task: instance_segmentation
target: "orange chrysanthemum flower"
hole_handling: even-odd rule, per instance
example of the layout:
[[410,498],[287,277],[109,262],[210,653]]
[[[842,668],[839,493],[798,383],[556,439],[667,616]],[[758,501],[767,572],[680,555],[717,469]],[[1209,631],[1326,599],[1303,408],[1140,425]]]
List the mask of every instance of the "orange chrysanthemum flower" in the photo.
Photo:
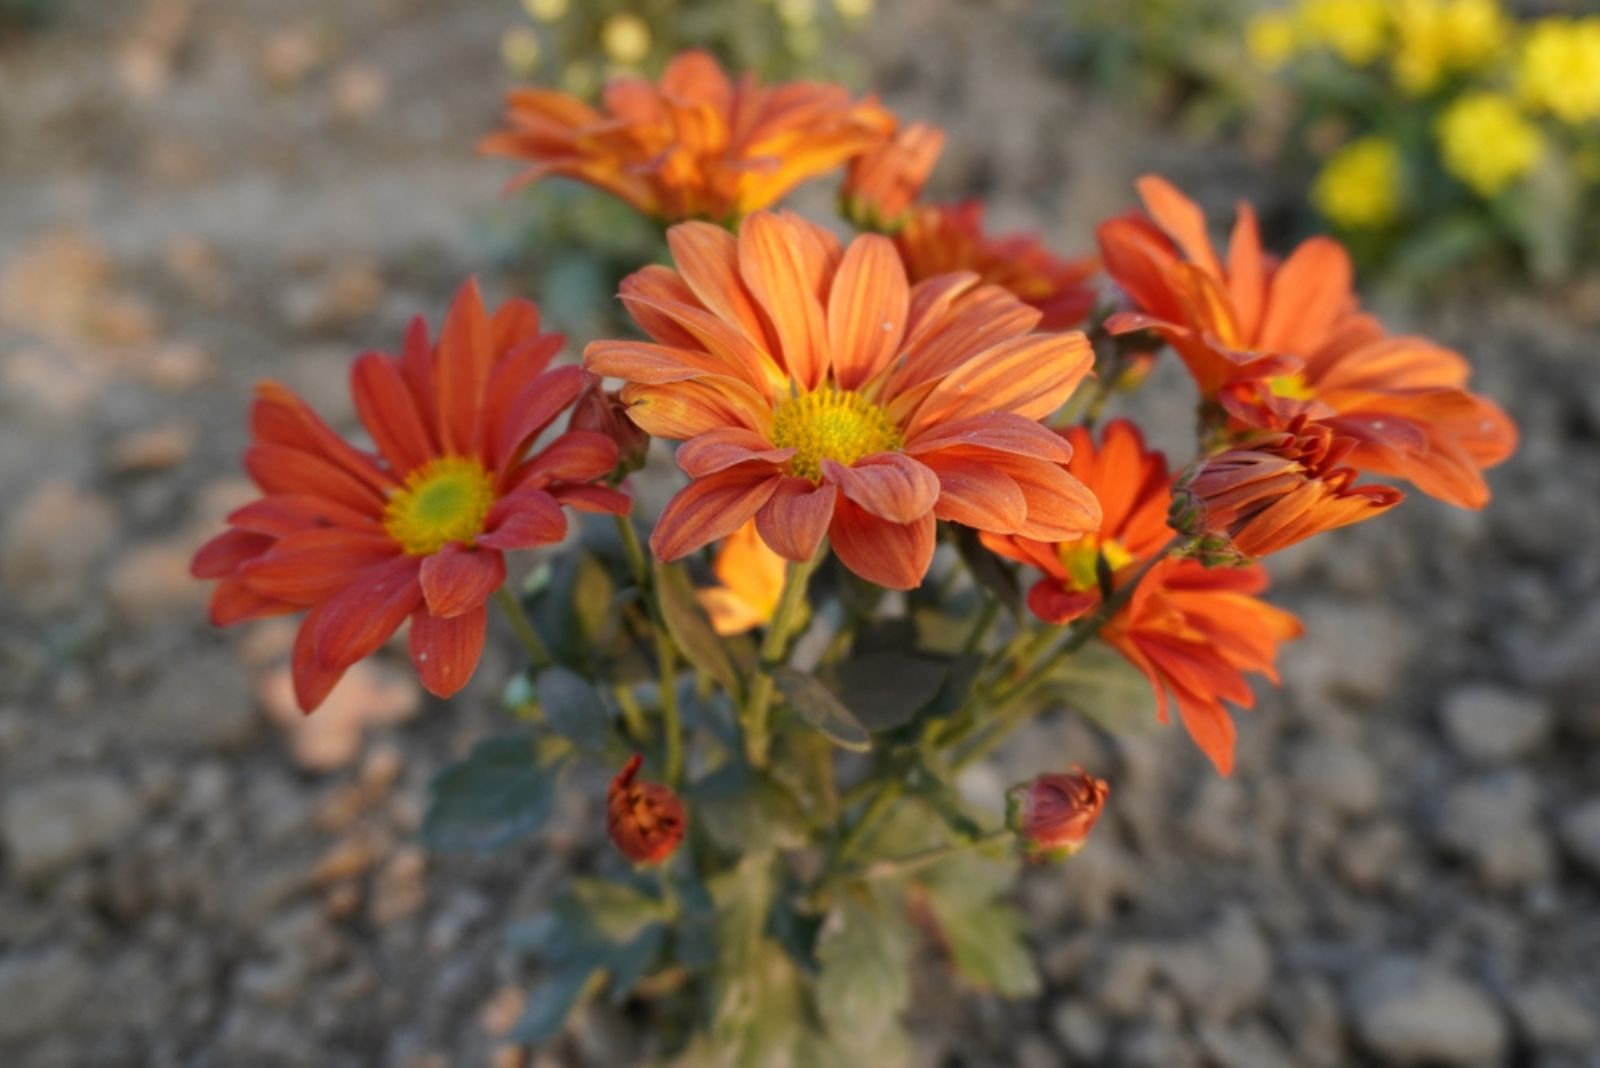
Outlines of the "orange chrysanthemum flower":
[[357,413],[376,445],[376,454],[358,449],[337,436],[299,397],[275,382],[258,387],[245,466],[265,496],[228,516],[229,529],[198,550],[191,569],[197,577],[220,580],[211,599],[211,617],[218,626],[307,609],[293,652],[293,678],[300,707],[313,711],[349,666],[378,649],[409,618],[411,657],[426,688],[446,697],[463,687],[479,659],[486,628],[485,601],[505,580],[504,551],[558,542],[567,532],[562,503],[586,510],[626,512],[627,497],[589,482],[613,470],[617,446],[604,434],[570,430],[530,456],[530,444],[570,405],[591,376],[577,366],[546,370],[563,338],[539,333],[539,310],[529,301],[510,301],[489,317],[473,282],[458,294],[435,347],[421,318],[414,320],[399,358],[368,352],[353,365],[352,384]]
[[[1168,717],[1169,696],[1175,700],[1187,731],[1223,775],[1232,773],[1235,728],[1223,702],[1249,709],[1255,698],[1245,675],[1254,672],[1277,682],[1274,664],[1278,645],[1302,632],[1297,618],[1253,596],[1267,587],[1267,575],[1259,566],[1207,568],[1197,560],[1168,558],[1151,567],[1126,603],[1103,625],[1099,636],[1145,675],[1155,692],[1162,721]],[[1099,448],[1081,427],[1066,432],[1075,452],[1069,468],[1102,500],[1106,521],[1095,535],[1055,543],[985,534],[982,541],[997,553],[1040,569],[1045,575],[1029,592],[1028,605],[1040,618],[1059,625],[1079,617],[1099,606],[1104,589],[1116,589],[1165,548],[1171,533],[1166,524],[1172,486],[1163,455],[1146,449],[1137,428],[1123,419],[1107,424]]]
[[774,204],[796,186],[827,173],[894,134],[895,118],[873,100],[853,101],[842,87],[804,81],[763,88],[748,74],[735,85],[709,53],[690,50],[671,61],[658,86],[634,75],[615,79],[605,89],[600,111],[566,94],[546,89],[519,89],[507,97],[507,129],[491,135],[480,144],[483,152],[531,161],[534,165],[514,182],[517,186],[555,175],[576,178],[618,196],[645,214],[665,222],[701,218],[724,222]]
[[844,216],[860,229],[891,231],[898,229],[905,214],[918,197],[941,152],[945,139],[944,131],[926,124],[916,123],[902,129],[891,139],[854,159],[850,164],[840,195]]
[[1138,185],[1151,217],[1125,217],[1102,224],[1099,235],[1107,271],[1141,311],[1112,317],[1106,325],[1115,333],[1152,328],[1180,353],[1206,399],[1219,400],[1235,420],[1234,430],[1286,430],[1298,416],[1327,424],[1337,435],[1357,442],[1345,460],[1358,470],[1404,478],[1426,494],[1463,507],[1483,507],[1490,495],[1481,472],[1507,458],[1516,447],[1516,427],[1495,403],[1466,389],[1470,368],[1459,355],[1418,337],[1389,337],[1375,319],[1359,310],[1348,254],[1337,242],[1321,236],[1304,242],[1279,266],[1262,253],[1255,216],[1248,203],[1240,205],[1225,267],[1210,243],[1200,209],[1164,180],[1146,176]]
[[954,271],[972,271],[984,282],[1002,287],[1042,313],[1041,327],[1048,330],[1066,329],[1082,322],[1095,306],[1096,292],[1088,283],[1100,266],[1094,257],[1066,260],[1053,255],[1033,234],[1021,233],[992,236],[984,234],[981,201],[971,200],[956,204],[922,205],[911,211],[895,239],[913,283]]
[[1208,562],[1248,563],[1320,533],[1373,518],[1399,503],[1404,495],[1390,486],[1354,485],[1358,472],[1340,464],[1357,443],[1348,438],[1336,438],[1330,427],[1298,418],[1287,431],[1256,435],[1248,444],[1196,461],[1174,486],[1170,520],[1176,529],[1202,539],[1198,550]]
[[768,623],[779,606],[788,564],[761,540],[755,521],[747,522],[725,540],[715,555],[712,571],[719,584],[697,591],[697,596],[716,633],[723,636],[737,635]]
[[1083,334],[1033,334],[1039,313],[970,274],[941,276],[912,287],[889,239],[863,234],[843,250],[830,232],[790,214],[756,213],[745,220],[737,236],[707,223],[682,223],[667,234],[677,269],[650,266],[624,280],[622,302],[654,342],[596,341],[585,350],[589,370],[624,380],[631,418],[655,436],[685,441],[676,458],[692,481],[665,509],[650,540],[657,557],[671,561],[732,532],[753,516],[765,544],[791,561],[809,560],[826,534],[842,563],[866,579],[894,589],[916,587],[932,558],[937,517],[985,530],[1049,539],[1074,537],[1099,526],[1100,505],[1063,466],[1071,452],[1064,441],[1037,423],[1060,407],[1090,368],[1092,353]]

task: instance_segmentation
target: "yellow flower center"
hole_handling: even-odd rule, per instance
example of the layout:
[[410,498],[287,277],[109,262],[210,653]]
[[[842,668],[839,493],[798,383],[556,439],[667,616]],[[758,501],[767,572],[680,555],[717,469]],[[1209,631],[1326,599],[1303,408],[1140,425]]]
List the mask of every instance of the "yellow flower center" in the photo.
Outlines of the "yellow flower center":
[[788,473],[816,482],[820,480],[822,460],[831,460],[848,466],[864,456],[899,449],[903,443],[903,437],[884,409],[855,392],[825,386],[810,392],[793,396],[778,405],[773,416],[772,442],[779,448],[795,448],[796,454],[787,464]]
[[1058,555],[1068,574],[1068,580],[1074,590],[1088,590],[1098,587],[1097,561],[1104,556],[1108,568],[1113,574],[1134,561],[1134,555],[1117,540],[1100,541],[1097,536],[1089,536],[1061,544],[1058,548]]
[[432,461],[408,474],[404,487],[391,497],[385,509],[384,528],[410,556],[431,555],[450,542],[470,543],[481,532],[495,497],[492,478],[475,459],[448,455]]
[[1293,400],[1312,400],[1316,395],[1314,390],[1301,373],[1292,373],[1268,377],[1266,381],[1269,391],[1275,396]]

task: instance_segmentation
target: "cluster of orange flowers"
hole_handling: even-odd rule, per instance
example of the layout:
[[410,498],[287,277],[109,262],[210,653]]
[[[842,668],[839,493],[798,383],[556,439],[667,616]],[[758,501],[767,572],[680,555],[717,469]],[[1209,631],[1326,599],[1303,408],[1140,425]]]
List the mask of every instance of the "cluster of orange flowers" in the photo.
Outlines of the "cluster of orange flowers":
[[[1164,709],[1170,693],[1190,734],[1224,774],[1232,768],[1234,728],[1224,703],[1250,706],[1249,673],[1272,677],[1277,646],[1300,632],[1298,620],[1258,598],[1268,580],[1255,560],[1317,533],[1379,515],[1401,499],[1395,488],[1355,484],[1366,473],[1405,481],[1437,499],[1476,509],[1489,499],[1482,472],[1511,454],[1516,430],[1497,405],[1468,391],[1461,356],[1418,338],[1390,335],[1356,302],[1346,252],[1326,237],[1309,240],[1280,262],[1263,252],[1253,211],[1241,205],[1225,260],[1213,249],[1201,210],[1161,178],[1140,181],[1145,210],[1103,224],[1098,258],[1058,259],[1029,235],[986,236],[978,204],[930,205],[919,199],[944,137],[830,85],[733,83],[706,54],[678,58],[657,85],[631,77],[610,84],[600,110],[546,89],[511,93],[507,127],[483,148],[530,162],[521,182],[559,174],[591,183],[666,224],[672,266],[647,265],[623,282],[620,298],[645,339],[598,340],[585,347],[583,367],[548,368],[562,339],[542,334],[534,305],[514,300],[489,316],[471,285],[458,298],[436,344],[419,321],[398,357],[363,355],[354,368],[355,405],[376,451],[347,445],[282,386],[261,387],[246,466],[264,493],[196,556],[195,574],[218,580],[212,614],[219,624],[305,609],[293,666],[301,705],[312,710],[343,671],[409,620],[411,656],[430,691],[453,694],[472,671],[484,638],[484,601],[504,582],[504,551],[556,543],[566,532],[563,507],[623,513],[629,500],[614,488],[620,446],[637,461],[640,432],[681,443],[675,458],[689,480],[661,514],[649,544],[666,561],[729,538],[712,604],[727,632],[761,625],[775,606],[784,561],[809,562],[826,540],[843,566],[884,588],[915,588],[929,570],[940,520],[976,529],[990,550],[1041,573],[1027,601],[1040,620],[1059,625],[1108,609],[1101,636],[1147,676]],[[1095,345],[1078,329],[1101,299],[1122,304],[1100,327],[1103,387],[1123,334],[1158,335],[1184,360],[1202,397],[1202,458],[1178,474],[1121,419],[1101,431],[1047,425],[1096,367]],[[798,215],[767,210],[797,185],[848,166],[841,210],[861,232],[848,242]],[[658,806],[628,774],[613,793],[612,820]],[[546,442],[543,432],[583,393],[589,400],[572,428]],[[600,377],[622,381],[614,399],[597,391]]]

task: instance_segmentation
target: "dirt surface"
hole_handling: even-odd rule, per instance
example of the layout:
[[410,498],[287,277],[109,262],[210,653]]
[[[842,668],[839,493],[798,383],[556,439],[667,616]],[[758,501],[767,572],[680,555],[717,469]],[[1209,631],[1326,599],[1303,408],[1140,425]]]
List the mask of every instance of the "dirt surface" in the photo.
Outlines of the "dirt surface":
[[[551,840],[491,858],[425,856],[414,839],[430,775],[497,722],[494,686],[513,661],[504,643],[490,650],[475,687],[446,707],[423,697],[404,667],[382,659],[358,670],[311,721],[293,711],[283,662],[292,628],[280,623],[216,634],[203,623],[204,589],[185,577],[188,554],[250,490],[237,468],[251,383],[271,374],[347,426],[346,363],[363,348],[391,348],[416,310],[437,319],[459,279],[475,271],[503,295],[484,232],[507,167],[474,158],[470,146],[497,115],[497,38],[515,6],[427,0],[146,2],[69,4],[55,26],[0,50],[0,788],[0,1063],[8,1068],[150,1066],[429,1068],[518,1063],[495,1037],[514,1020],[530,977],[501,945],[506,925],[531,913],[599,832],[597,782],[575,784]],[[916,1009],[922,1064],[967,1066],[1600,1065],[1600,466],[1596,301],[1577,290],[1561,299],[1495,295],[1390,316],[1463,348],[1525,428],[1524,447],[1494,478],[1496,503],[1473,515],[1414,498],[1394,518],[1323,539],[1281,561],[1282,601],[1304,614],[1309,634],[1284,659],[1285,686],[1244,718],[1238,774],[1219,780],[1176,728],[1114,739],[1065,716],[1045,722],[966,784],[981,799],[1045,765],[1080,761],[1113,780],[1112,804],[1091,847],[1067,866],[1028,873],[1022,894],[1049,991],[1033,1004],[956,998],[932,966]],[[1093,221],[1126,206],[1132,175],[1160,168],[1223,212],[1234,197],[1283,194],[1242,158],[1174,141],[1054,80],[1036,58],[1039,5],[894,3],[862,43],[892,106],[950,129],[938,193],[983,192],[998,224],[1042,228],[1063,252],[1088,247]],[[636,1064],[651,1045],[627,1017],[595,1010],[534,1063],[544,1068]],[[1183,442],[1188,401],[1159,385],[1144,405],[1160,442]]]

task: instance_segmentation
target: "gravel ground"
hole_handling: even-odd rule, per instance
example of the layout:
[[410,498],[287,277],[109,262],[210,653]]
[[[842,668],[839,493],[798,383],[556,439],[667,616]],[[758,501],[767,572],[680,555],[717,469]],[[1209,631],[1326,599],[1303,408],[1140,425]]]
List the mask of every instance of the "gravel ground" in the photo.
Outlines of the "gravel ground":
[[[414,309],[437,315],[460,277],[489,264],[475,221],[493,212],[505,168],[469,151],[497,114],[496,41],[514,7],[421,0],[145,2],[71,5],[57,27],[0,51],[0,803],[0,1063],[8,1068],[150,1066],[425,1068],[522,1063],[496,1039],[517,1013],[527,977],[500,946],[505,925],[532,911],[597,832],[596,792],[570,798],[552,841],[489,859],[427,857],[414,842],[428,777],[495,722],[490,685],[439,707],[392,661],[363,667],[316,718],[301,720],[288,697],[285,625],[214,634],[202,621],[204,590],[184,575],[188,554],[249,491],[237,470],[249,384],[267,373],[286,380],[339,422],[352,418],[342,381],[351,354],[393,344]],[[1114,780],[1113,801],[1092,845],[1069,866],[1029,872],[1022,893],[1049,989],[1035,1004],[958,998],[931,966],[916,1006],[923,1064],[969,1066],[1600,1065],[1600,465],[1600,301],[1593,286],[1540,297],[1478,292],[1390,318],[1464,348],[1525,429],[1521,453],[1495,475],[1496,503],[1469,515],[1416,498],[1390,519],[1318,541],[1281,560],[1281,601],[1305,615],[1309,635],[1284,658],[1285,687],[1243,720],[1239,773],[1222,781],[1174,728],[1114,739],[1067,718],[1044,722],[966,784],[981,798],[1049,762],[1082,761]],[[1132,175],[1160,168],[1222,211],[1235,195],[1282,195],[1242,157],[1168,139],[1055,81],[1034,59],[1037,7],[944,2],[891,7],[864,43],[892,106],[950,129],[938,192],[982,191],[1001,225],[1043,227],[1063,251],[1086,247],[1094,220],[1126,206]],[[627,1018],[593,1012],[535,1066],[631,1065],[643,1047]],[[1159,440],[1182,441],[1187,402],[1158,388],[1144,403]],[[495,647],[479,681],[504,676],[510,650]]]

